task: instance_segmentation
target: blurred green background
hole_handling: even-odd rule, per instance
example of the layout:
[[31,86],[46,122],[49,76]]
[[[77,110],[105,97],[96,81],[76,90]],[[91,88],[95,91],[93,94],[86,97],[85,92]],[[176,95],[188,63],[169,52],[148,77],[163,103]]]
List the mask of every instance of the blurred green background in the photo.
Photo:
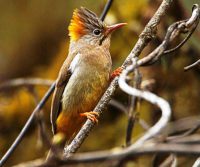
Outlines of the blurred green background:
[[[18,1],[14,0],[0,0],[0,81],[1,83],[10,79],[21,77],[39,77],[47,79],[56,79],[59,70],[67,55],[69,41],[67,28],[74,9],[83,6],[91,10],[100,15],[106,1],[104,0],[61,0],[57,1],[53,0],[22,0]],[[154,92],[168,100],[172,106],[173,112],[172,120],[174,120],[188,116],[199,114],[200,102],[199,104],[200,94],[199,88],[200,82],[200,68],[196,68],[188,72],[183,72],[183,67],[190,64],[199,58],[200,49],[199,45],[200,39],[200,32],[198,27],[192,38],[178,51],[172,55],[168,55],[164,57],[154,65],[149,67],[141,68],[143,79],[155,79]],[[161,2],[160,0],[115,0],[105,20],[107,24],[111,24],[119,22],[128,22],[127,26],[114,33],[112,37],[111,48],[111,53],[113,61],[113,69],[120,66],[133,47],[145,25],[154,13]],[[26,88],[18,88],[0,92],[0,156],[2,156],[9,147],[20,131],[35,105],[34,98]],[[117,146],[123,146],[125,142],[127,119],[126,115],[121,112],[113,106],[109,106],[107,111],[102,116],[99,123],[82,146],[81,151],[86,151],[108,149]],[[46,146],[42,146],[39,137],[36,123],[31,128],[29,132],[7,163],[8,166],[41,157],[43,157],[48,149]],[[141,57],[146,55],[156,47],[161,42],[170,23],[187,18],[191,14],[192,4],[199,3],[199,0],[181,0],[173,2],[174,4],[162,21],[158,29],[158,35],[142,53]],[[156,108],[144,102],[139,106],[140,117],[147,121],[150,125],[159,118],[160,112]],[[46,125],[49,136],[51,136],[51,131],[49,119],[50,103],[50,99],[44,109]],[[124,105],[128,107],[128,102],[127,97],[122,91],[118,90],[114,98]],[[133,139],[137,138],[142,131],[140,126],[136,125],[133,135]],[[142,158],[137,160],[131,165],[140,166],[147,166]],[[36,90],[41,98],[47,88],[37,86]],[[181,163],[190,166],[191,162],[187,159],[181,159]],[[173,45],[177,44],[181,39],[174,41]]]

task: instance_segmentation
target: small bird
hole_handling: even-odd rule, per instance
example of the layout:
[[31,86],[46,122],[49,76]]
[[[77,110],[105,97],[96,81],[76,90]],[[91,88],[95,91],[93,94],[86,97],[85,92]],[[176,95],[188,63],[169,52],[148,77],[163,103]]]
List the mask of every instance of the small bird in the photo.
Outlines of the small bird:
[[110,81],[110,78],[116,76],[119,70],[111,76],[111,71],[112,63],[109,50],[111,33],[115,30],[125,25],[127,23],[122,23],[108,26],[98,18],[96,14],[89,10],[83,7],[79,9],[75,9],[70,24],[68,28],[69,32],[70,40],[69,52],[67,57],[62,66],[56,81],[56,87],[53,95],[51,111],[51,123],[54,136],[59,133],[65,136],[66,141],[71,140],[74,135],[78,132],[86,120],[89,119],[94,122],[98,122],[98,113],[92,111],[105,91]]

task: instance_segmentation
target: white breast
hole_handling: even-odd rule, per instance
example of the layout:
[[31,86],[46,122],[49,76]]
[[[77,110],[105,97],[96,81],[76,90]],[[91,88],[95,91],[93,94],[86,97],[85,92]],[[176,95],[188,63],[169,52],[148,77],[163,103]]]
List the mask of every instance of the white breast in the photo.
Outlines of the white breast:
[[72,73],[73,73],[77,65],[80,61],[81,54],[79,52],[74,58],[71,63],[69,68]]

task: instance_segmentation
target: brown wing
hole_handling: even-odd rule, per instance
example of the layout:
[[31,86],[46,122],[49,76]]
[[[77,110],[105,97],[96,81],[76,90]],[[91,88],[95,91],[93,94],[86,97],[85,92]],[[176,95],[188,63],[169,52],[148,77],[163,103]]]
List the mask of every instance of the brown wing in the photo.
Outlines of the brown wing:
[[60,70],[59,75],[56,82],[56,87],[53,96],[52,100],[51,109],[50,119],[51,121],[53,134],[57,133],[56,132],[56,120],[58,116],[61,111],[61,101],[63,92],[69,79],[71,75],[71,71],[69,69],[70,64],[74,56],[72,55],[68,55],[68,57],[65,61]]
[[63,92],[68,81],[71,75],[71,72],[68,70],[66,78],[66,79],[65,83],[64,81],[62,85],[58,86],[56,86],[53,96],[52,100],[51,113],[51,121],[53,134],[55,134],[56,130],[56,120],[58,116],[61,111],[61,101]]

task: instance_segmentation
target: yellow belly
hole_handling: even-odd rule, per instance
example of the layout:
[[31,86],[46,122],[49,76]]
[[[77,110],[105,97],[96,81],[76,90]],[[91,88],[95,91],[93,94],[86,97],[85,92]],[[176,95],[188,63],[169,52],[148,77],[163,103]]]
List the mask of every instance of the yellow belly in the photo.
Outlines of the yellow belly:
[[57,132],[59,132],[60,134],[60,132],[65,134],[66,139],[69,141],[73,135],[77,133],[80,129],[86,120],[86,118],[80,117],[80,115],[78,114],[74,115],[76,114],[71,115],[73,114],[66,114],[65,112],[61,112],[58,117],[57,122],[56,120],[57,128]]

